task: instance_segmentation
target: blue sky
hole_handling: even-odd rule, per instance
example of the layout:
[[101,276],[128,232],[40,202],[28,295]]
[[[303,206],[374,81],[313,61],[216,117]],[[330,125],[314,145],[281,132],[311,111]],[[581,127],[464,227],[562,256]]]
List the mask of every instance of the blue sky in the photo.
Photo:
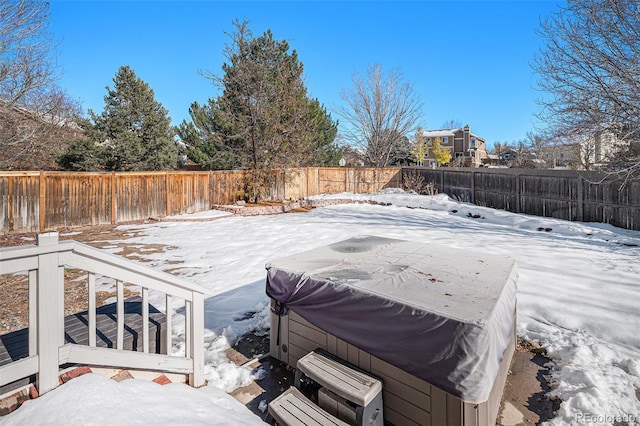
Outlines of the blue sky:
[[535,99],[542,95],[535,87],[535,76],[529,66],[542,41],[535,33],[541,19],[557,9],[557,1],[428,1],[205,1],[82,1],[52,0],[51,5],[51,30],[60,41],[58,61],[62,71],[61,86],[80,101],[85,111],[89,108],[99,113],[103,110],[107,86],[113,87],[113,78],[119,66],[128,65],[154,90],[156,98],[167,108],[174,124],[188,118],[188,108],[193,101],[203,102],[218,95],[216,87],[199,74],[199,69],[221,75],[224,47],[234,19],[248,19],[255,37],[270,28],[276,39],[285,39],[297,52],[305,70],[305,79],[310,95],[319,99],[337,119],[335,109],[342,104],[340,92],[352,87],[352,73],[365,74],[370,65],[380,63],[384,70],[399,69],[419,94],[424,104],[420,125],[427,129],[437,129],[452,119],[471,126],[471,130],[489,143],[520,140],[537,124]]

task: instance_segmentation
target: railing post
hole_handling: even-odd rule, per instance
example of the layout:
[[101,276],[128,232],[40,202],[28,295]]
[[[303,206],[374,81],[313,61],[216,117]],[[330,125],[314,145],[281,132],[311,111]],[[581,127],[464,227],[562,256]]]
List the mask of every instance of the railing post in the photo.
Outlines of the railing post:
[[45,229],[46,207],[46,179],[44,171],[40,171],[39,174],[39,219],[38,232],[43,232]]
[[[39,361],[38,386],[38,392],[42,394],[58,386],[58,376],[60,340],[63,336],[64,330],[60,328],[60,317],[64,315],[64,300],[59,297],[64,294],[60,289],[64,286],[63,276],[60,271],[58,252],[39,255],[37,279],[37,341]],[[38,246],[58,245],[58,232],[38,234]]]
[[191,355],[193,362],[193,372],[189,378],[190,385],[194,387],[199,387],[205,384],[204,377],[204,294],[192,291],[191,317],[184,320],[191,322],[190,330],[191,334],[190,344],[191,342]]

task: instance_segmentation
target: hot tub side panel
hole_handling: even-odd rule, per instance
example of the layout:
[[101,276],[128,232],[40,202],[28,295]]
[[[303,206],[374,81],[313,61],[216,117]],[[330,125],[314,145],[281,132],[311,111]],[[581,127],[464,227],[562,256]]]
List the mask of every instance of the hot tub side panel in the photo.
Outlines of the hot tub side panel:
[[292,366],[296,365],[298,359],[320,347],[383,380],[384,417],[386,421],[396,425],[471,426],[494,426],[497,418],[504,386],[515,347],[515,329],[501,364],[498,376],[495,381],[488,400],[479,404],[466,402],[386,362],[381,360],[313,325],[291,310],[288,314],[280,317],[273,313],[271,317],[270,352],[273,357]]

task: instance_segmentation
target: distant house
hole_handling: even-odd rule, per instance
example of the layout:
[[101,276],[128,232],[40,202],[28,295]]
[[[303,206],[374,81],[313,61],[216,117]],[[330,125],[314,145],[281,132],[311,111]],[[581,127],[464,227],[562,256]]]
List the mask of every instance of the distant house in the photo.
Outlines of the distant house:
[[546,168],[546,162],[543,158],[539,158],[538,154],[533,149],[522,146],[516,149],[512,148],[508,148],[500,153],[500,163],[509,167],[526,168]]
[[482,160],[483,166],[486,167],[507,167],[505,166],[504,166],[501,160],[501,156],[496,154],[487,154],[487,157]]
[[[486,141],[482,138],[471,132],[468,124],[462,128],[445,129],[437,130],[426,130],[422,133],[426,138],[427,145],[436,138],[440,138],[441,146],[451,151],[451,165],[462,167],[482,167],[483,160],[487,158]],[[433,166],[437,163],[431,150],[424,160],[425,165]]]
[[574,169],[578,169],[582,168],[580,159],[581,153],[581,148],[579,144],[556,144],[554,145],[550,145],[544,148],[543,153],[547,161],[549,168]]
[[614,156],[623,149],[629,147],[629,141],[621,139],[618,134],[621,131],[615,126],[608,126],[601,130],[595,133],[585,141],[581,151],[583,157],[589,156],[589,158],[583,158],[583,164],[592,164],[596,166],[601,166],[609,164]]
[[[611,124],[599,126],[598,130],[577,131],[570,135],[561,143],[556,144],[555,150],[556,165],[561,165],[565,164],[570,167],[580,169],[593,170],[609,166],[619,153],[628,149],[633,139],[629,137],[628,130],[624,125]],[[560,146],[564,148],[558,150]],[[557,158],[559,154],[562,158]]]
[[518,152],[512,148],[508,148],[507,150],[501,152],[500,155],[500,160],[504,163],[508,163],[513,161],[517,159],[518,157]]

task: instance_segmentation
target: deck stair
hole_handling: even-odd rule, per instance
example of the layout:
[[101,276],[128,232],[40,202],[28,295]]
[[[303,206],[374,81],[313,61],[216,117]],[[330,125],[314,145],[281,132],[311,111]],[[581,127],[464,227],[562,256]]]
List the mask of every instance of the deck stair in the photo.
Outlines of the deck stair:
[[[128,298],[124,302],[124,309],[125,321],[123,349],[139,352],[143,351],[142,336],[142,299],[138,296]],[[29,327],[0,335],[0,366],[29,357]],[[117,305],[115,302],[96,309],[96,347],[113,348],[117,339]],[[64,321],[65,343],[88,345],[89,341],[88,310],[66,316]],[[166,340],[161,337],[166,325],[166,315],[157,309],[153,305],[149,305],[149,353],[166,354]],[[36,377],[32,375],[0,387],[0,396],[26,385],[35,383]],[[68,366],[60,366],[64,368]]]
[[[382,385],[381,381],[344,361],[322,350],[315,350],[298,360],[295,385],[269,404],[269,412],[280,425],[316,424],[325,425],[383,425]],[[318,404],[313,403],[310,398],[314,399]]]
[[[208,290],[176,276],[147,267],[138,263],[72,240],[59,241],[57,232],[38,234],[37,245],[0,248],[0,274],[24,274],[28,282],[28,328],[2,338],[3,353],[0,357],[0,386],[10,385],[25,378],[30,381],[35,377],[39,396],[54,389],[60,384],[60,371],[70,365],[79,365],[188,375],[189,385],[196,387],[204,386],[204,297],[210,294]],[[65,269],[78,270],[82,278],[77,283],[85,283],[87,294],[87,312],[65,317]],[[184,316],[184,351],[171,353],[173,334],[171,325],[174,314]],[[115,289],[115,305],[97,308],[97,287],[109,282]],[[140,300],[125,300],[125,285],[140,293]],[[166,318],[149,303],[150,299],[164,301]]]

